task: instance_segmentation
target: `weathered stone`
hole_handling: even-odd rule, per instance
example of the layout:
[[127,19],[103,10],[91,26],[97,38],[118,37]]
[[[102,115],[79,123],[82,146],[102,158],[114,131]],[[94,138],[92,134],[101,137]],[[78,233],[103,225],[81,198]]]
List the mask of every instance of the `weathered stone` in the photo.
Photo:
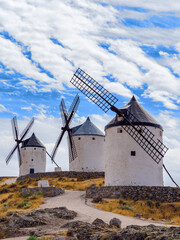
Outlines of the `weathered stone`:
[[147,186],[106,186],[104,187],[90,187],[86,189],[86,198],[112,198],[119,199],[117,198],[131,199],[135,201],[140,200],[148,200],[149,205],[153,205],[152,201],[156,201],[155,205],[160,208],[160,202],[179,202],[180,200],[180,188],[174,187],[165,187],[151,186],[153,187]]
[[46,224],[47,223],[37,218],[29,217],[21,215],[18,217],[13,217],[9,219],[9,223],[8,225],[13,228],[19,228],[34,227],[40,225]]
[[22,188],[21,191],[23,196],[27,194],[36,194],[41,193],[44,195],[42,196],[48,197],[52,197],[60,195],[64,193],[65,192],[64,189],[53,187],[37,187],[33,188]]
[[101,178],[105,176],[104,172],[85,172],[67,171],[62,171],[60,172],[49,172],[39,173],[29,174],[22,176],[17,179],[17,181],[33,178],[35,179],[39,179],[44,177],[59,178],[57,177],[77,178],[81,178],[82,180],[86,180],[92,178],[90,179],[97,178]]
[[110,226],[101,219],[97,218],[96,218],[92,223],[93,225],[103,227],[107,227]]
[[115,218],[111,219],[109,223],[110,227],[113,227],[114,226],[118,228],[121,228],[121,222],[118,218]]
[[102,202],[102,198],[98,196],[95,196],[92,201],[93,203],[97,203]]

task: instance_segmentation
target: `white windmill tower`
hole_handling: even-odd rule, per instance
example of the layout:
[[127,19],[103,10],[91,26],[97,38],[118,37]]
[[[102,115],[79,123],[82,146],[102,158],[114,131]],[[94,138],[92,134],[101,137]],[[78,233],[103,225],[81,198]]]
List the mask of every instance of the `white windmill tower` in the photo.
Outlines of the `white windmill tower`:
[[[163,160],[160,161],[159,164],[152,160],[151,153],[150,155],[143,149],[146,148],[146,143],[143,143],[144,146],[139,145],[135,138],[138,136],[131,137],[128,133],[124,128],[132,128],[126,120],[125,122],[123,118],[116,115],[105,127],[106,136],[105,140],[105,172],[106,174],[105,185],[110,186],[146,185],[147,186],[163,186]],[[162,142],[162,136],[163,130],[161,126],[137,101],[134,96],[133,96],[129,103],[123,107],[118,110],[121,110],[131,112],[135,118],[130,122],[135,126],[136,126],[140,134],[141,134],[148,129],[154,135],[153,139],[158,143],[159,141]],[[153,152],[153,149],[149,149],[148,151]],[[128,114],[129,121],[131,116]]]
[[[17,121],[16,117],[14,117],[11,122],[12,124],[12,128],[15,142],[17,143],[15,145],[9,154],[6,159],[6,164],[8,164],[14,153],[17,149],[19,164],[19,176],[36,173],[39,172],[45,172],[46,168],[46,153],[50,156],[45,147],[35,135],[34,132],[31,137],[25,140],[24,139],[27,134],[31,128],[34,122],[34,119],[31,120],[24,130],[19,136]],[[52,159],[52,162],[56,164],[57,167],[59,167],[56,162]]]
[[70,158],[70,163],[69,165],[70,171],[74,171],[95,172],[99,172],[104,171],[104,141],[105,137],[102,131],[99,130],[91,121],[89,117],[88,117],[84,123],[80,125],[73,128],[72,129],[72,134],[73,140],[75,144],[77,155],[77,156],[73,161],[71,155]]
[[[104,111],[105,113],[110,109],[117,114],[117,125],[121,122],[121,126],[114,126],[107,128],[106,133],[109,135],[105,137],[105,156],[107,153],[105,165],[105,179],[106,185],[163,185],[162,176],[162,166],[166,169],[162,162],[164,156],[168,149],[162,142],[162,128],[133,98],[130,105],[137,106],[132,108],[127,105],[123,108],[119,109],[114,106],[118,99],[105,89],[96,81],[82,70],[83,69],[78,68],[71,79],[71,83]],[[121,166],[121,161],[119,154],[122,156],[123,163]],[[131,155],[126,160],[127,154]],[[146,119],[147,124],[142,123]],[[138,155],[136,157],[136,151]],[[123,137],[118,137],[123,135]]]
[[31,174],[41,172],[45,172],[46,170],[46,149],[45,147],[35,135],[34,132],[31,137],[27,139],[22,142],[21,151],[22,164],[20,166],[20,176],[28,174]]

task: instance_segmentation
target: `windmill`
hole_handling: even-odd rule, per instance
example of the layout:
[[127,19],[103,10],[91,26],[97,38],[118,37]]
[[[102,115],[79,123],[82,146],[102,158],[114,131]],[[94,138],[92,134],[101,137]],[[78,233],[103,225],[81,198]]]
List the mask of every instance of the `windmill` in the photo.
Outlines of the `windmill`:
[[110,109],[121,117],[123,118],[123,120],[131,126],[130,128],[125,125],[123,127],[124,130],[141,146],[144,150],[157,164],[161,161],[168,149],[163,143],[159,141],[157,142],[153,139],[154,135],[148,128],[144,127],[144,130],[141,132],[139,128],[132,123],[139,120],[129,111],[125,109],[124,110],[120,110],[114,106],[118,99],[105,89],[101,85],[82,70],[82,69],[78,68],[74,74],[71,80],[71,83],[97,105],[105,112],[106,112]]
[[55,156],[58,148],[61,142],[65,132],[67,131],[68,135],[69,153],[69,158],[70,162],[74,160],[77,156],[77,154],[74,142],[72,136],[72,132],[70,126],[72,120],[77,110],[80,100],[78,94],[77,94],[72,103],[70,107],[68,113],[67,111],[64,100],[62,98],[60,105],[60,110],[63,126],[61,129],[61,132],[57,140],[53,150],[51,156],[52,161],[54,161]]
[[[133,123],[140,122],[127,108],[123,109],[119,109],[114,106],[118,100],[115,96],[114,96],[101,85],[81,69],[79,67],[74,74],[70,82],[77,88],[86,96],[102,109],[105,113],[110,109],[117,114],[125,124],[122,124],[122,128],[126,131],[131,138],[135,140],[138,145],[147,153],[154,162],[158,164],[163,158],[168,149],[159,139],[154,140],[154,134],[145,126],[143,126],[143,131],[141,131],[141,127]],[[168,174],[173,182],[178,186],[172,178],[163,163],[164,169]]]
[[[6,164],[8,164],[15,151],[17,150],[19,163],[20,170],[20,174],[22,175],[25,175],[21,173],[25,171],[23,170],[24,166],[21,165],[23,165],[25,161],[23,161],[26,157],[24,153],[24,151],[22,155],[20,149],[24,149],[27,147],[25,146],[32,147],[42,147],[45,149],[44,144],[43,146],[37,137],[36,137],[34,133],[33,134],[29,139],[24,140],[24,139],[30,130],[34,122],[34,118],[31,119],[31,120],[19,137],[19,133],[17,121],[16,115],[11,121],[14,139],[16,142],[16,144],[8,155],[6,159]],[[27,163],[27,161],[29,162],[32,158],[32,151],[26,160]],[[59,167],[57,164],[54,160],[52,160],[55,164],[58,168]],[[50,154],[46,151],[46,154],[51,158]],[[26,165],[26,170],[28,169]],[[29,173],[28,171],[26,174]],[[21,146],[19,145],[22,144]],[[44,168],[45,170],[45,167]]]
[[34,118],[31,119],[31,120],[24,130],[20,135],[19,137],[19,133],[17,121],[16,117],[14,117],[11,121],[13,133],[14,139],[16,142],[15,146],[13,148],[10,152],[6,159],[6,164],[8,164],[15,151],[17,150],[19,163],[19,167],[20,165],[21,167],[22,161],[20,150],[20,145],[23,141],[23,140],[31,128],[34,122]]

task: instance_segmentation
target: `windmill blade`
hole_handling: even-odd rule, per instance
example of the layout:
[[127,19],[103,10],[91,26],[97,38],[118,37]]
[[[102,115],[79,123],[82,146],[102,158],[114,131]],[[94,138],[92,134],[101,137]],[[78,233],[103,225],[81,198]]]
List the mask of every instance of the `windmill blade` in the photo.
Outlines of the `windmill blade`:
[[46,153],[51,159],[53,163],[56,163],[54,164],[58,167],[60,166],[55,162],[56,161],[52,159],[50,154],[46,151]]
[[101,85],[91,77],[82,70],[83,69],[78,68],[74,74],[70,82],[77,88],[85,95],[97,105],[105,112],[107,112],[111,107],[113,105],[119,100],[115,97]]
[[[141,126],[135,126],[135,125],[131,123],[138,122],[140,121],[129,111],[127,111],[124,115],[122,114],[124,119],[126,123],[130,124],[128,125],[122,125],[122,128],[137,142],[152,159],[157,163],[158,163],[161,161],[168,149],[158,138],[156,142],[154,139],[153,140],[154,134],[145,126],[143,126],[143,130],[141,130]],[[118,108],[116,112],[120,112],[120,110]]]
[[34,122],[34,118],[31,119],[31,120],[24,130],[21,134],[20,136],[20,140],[18,141],[22,141],[23,139],[29,131],[31,128]]
[[6,161],[6,164],[8,164],[12,156],[16,150],[18,146],[18,144],[15,144],[15,145],[8,155],[5,161]]
[[78,106],[80,101],[79,96],[77,93],[70,107],[68,113],[68,115],[69,117],[72,111],[75,112],[76,112]]
[[18,140],[19,132],[17,123],[17,119],[16,116],[11,120],[13,135],[15,140]]
[[17,143],[17,149],[18,151],[17,152],[19,164],[19,166],[21,166],[21,162],[22,163],[20,150],[19,143]]
[[68,138],[69,152],[69,157],[71,163],[77,156],[77,153],[74,141],[72,137],[71,131],[72,130],[68,131]]
[[58,138],[55,145],[53,150],[51,156],[52,161],[54,161],[55,156],[60,143],[66,130],[67,129],[63,129],[61,132],[61,133]]
[[80,102],[80,99],[78,94],[77,94],[73,101],[73,103],[72,103],[68,112],[68,124],[69,126],[77,110],[78,106]]
[[[132,122],[135,118],[135,116],[131,113],[124,110],[119,110],[113,105],[117,102],[117,98],[115,97],[105,89],[101,85],[82,70],[79,67],[74,74],[71,80],[71,83],[76,87],[105,112],[106,112],[110,109],[116,113],[120,116],[123,117],[125,123],[129,123],[127,124],[131,126],[124,125],[122,126],[127,133],[132,137],[156,163],[159,163],[164,156],[168,149],[160,140],[155,141],[153,138],[154,136],[149,129],[144,126],[142,127],[146,130],[141,133],[139,127],[140,126],[135,126]],[[127,118],[130,117],[130,120]]]
[[64,100],[65,99],[62,99],[60,105],[60,109],[61,117],[63,124],[63,126],[65,126],[67,121],[67,117],[68,115]]

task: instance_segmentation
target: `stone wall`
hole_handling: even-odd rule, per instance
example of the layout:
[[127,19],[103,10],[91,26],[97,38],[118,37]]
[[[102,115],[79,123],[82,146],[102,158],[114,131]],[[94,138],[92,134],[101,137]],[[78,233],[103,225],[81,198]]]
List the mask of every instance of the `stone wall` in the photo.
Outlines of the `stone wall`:
[[53,187],[45,187],[41,188],[38,187],[34,188],[22,188],[21,191],[23,196],[27,194],[36,194],[40,192],[42,193],[44,197],[52,197],[60,195],[64,193],[64,189]]
[[85,172],[67,171],[63,171],[59,172],[49,172],[39,173],[29,174],[22,176],[17,179],[17,181],[24,180],[28,178],[37,178],[35,179],[46,177],[50,177],[55,178],[59,177],[76,178],[84,180],[89,179],[95,178],[99,178],[104,177],[104,172]]
[[116,199],[120,198],[136,200],[148,200],[164,202],[179,202],[180,200],[180,188],[174,187],[160,187],[152,186],[154,187],[142,186],[107,186],[105,187],[91,187],[87,188],[86,193],[86,197],[89,198],[94,198],[98,197],[103,198],[112,198]]

